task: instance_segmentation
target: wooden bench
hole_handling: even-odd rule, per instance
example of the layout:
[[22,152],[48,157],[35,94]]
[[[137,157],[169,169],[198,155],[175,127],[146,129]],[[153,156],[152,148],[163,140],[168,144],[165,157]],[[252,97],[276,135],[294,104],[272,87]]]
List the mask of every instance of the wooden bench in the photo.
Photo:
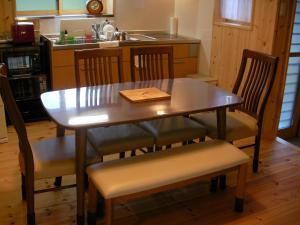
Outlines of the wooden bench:
[[113,218],[113,204],[118,201],[122,201],[144,196],[163,191],[180,187],[201,180],[220,175],[233,170],[238,170],[235,205],[235,210],[240,212],[243,211],[243,202],[245,190],[247,167],[249,158],[245,153],[228,143],[216,140],[198,144],[194,144],[164,151],[151,153],[135,157],[101,163],[93,165],[87,168],[87,172],[89,177],[89,189],[88,224],[95,224],[96,220],[97,190],[105,200],[105,225],[111,225]]

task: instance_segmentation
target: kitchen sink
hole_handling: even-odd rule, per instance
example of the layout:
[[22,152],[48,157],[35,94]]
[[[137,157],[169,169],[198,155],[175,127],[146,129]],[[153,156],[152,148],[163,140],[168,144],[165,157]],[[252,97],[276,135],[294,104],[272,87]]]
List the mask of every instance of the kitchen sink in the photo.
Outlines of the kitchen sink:
[[51,41],[53,41],[54,44],[58,45],[62,45],[79,44],[83,44],[96,43],[104,40],[95,39],[79,38],[75,37],[77,38],[72,38],[62,41],[58,39],[60,38],[52,38]]
[[147,35],[143,34],[134,33],[132,34],[128,34],[128,39],[126,40],[137,41],[150,41],[157,40],[157,38]]
[[[61,41],[58,36],[54,37],[48,37],[48,39],[52,41],[55,45],[74,45],[87,44],[91,44],[100,42],[104,42],[107,40],[103,39],[98,40],[100,39],[91,38],[77,37],[67,38],[67,40]],[[125,41],[150,41],[157,40],[157,38],[155,37],[144,34],[134,33],[130,33],[132,34],[128,34]]]

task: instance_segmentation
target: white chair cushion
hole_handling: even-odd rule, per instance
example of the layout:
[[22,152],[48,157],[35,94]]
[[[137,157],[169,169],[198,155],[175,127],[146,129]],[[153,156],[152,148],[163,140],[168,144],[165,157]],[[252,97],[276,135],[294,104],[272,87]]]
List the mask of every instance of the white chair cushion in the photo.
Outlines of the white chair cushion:
[[[237,110],[233,112],[226,112],[226,141],[232,141],[250,137],[257,135],[258,131],[257,120],[247,114]],[[214,139],[218,137],[217,132],[217,121],[215,112],[209,112],[205,113],[202,113],[191,115],[191,118],[197,121],[206,127],[208,136]]]
[[[69,136],[60,137],[58,138],[56,137],[48,139],[37,141],[30,143],[32,149],[34,162],[34,179],[41,179],[60,176],[69,175],[75,174],[75,158],[76,154],[75,147],[75,138],[74,134]],[[92,149],[88,143],[87,152],[87,163],[88,165],[93,163],[100,162],[100,157],[95,150]],[[25,175],[25,168],[23,158],[20,153],[19,157],[21,170]]]
[[188,118],[181,116],[175,116],[177,117],[172,117],[142,122],[141,121],[140,126],[150,132],[155,138],[155,144],[158,146],[162,146],[171,144],[184,141],[191,140],[198,138],[205,137],[206,133],[205,127],[198,123]]
[[230,144],[222,141],[215,140],[212,141],[184,146],[170,151],[164,151],[151,153],[135,157],[95,164],[88,167],[87,170],[89,177],[105,199],[113,198],[140,192],[167,185],[220,171],[249,162],[249,157],[242,151]]

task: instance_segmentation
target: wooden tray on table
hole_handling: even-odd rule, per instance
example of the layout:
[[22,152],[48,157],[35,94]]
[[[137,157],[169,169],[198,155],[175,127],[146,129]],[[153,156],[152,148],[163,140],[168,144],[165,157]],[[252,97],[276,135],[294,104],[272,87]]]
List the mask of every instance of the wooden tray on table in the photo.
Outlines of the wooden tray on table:
[[168,93],[164,92],[157,88],[153,87],[149,88],[135,89],[128,90],[124,90],[120,91],[120,94],[130,101],[133,102],[137,103],[138,102],[142,102],[156,100],[161,100],[168,99],[171,97]]

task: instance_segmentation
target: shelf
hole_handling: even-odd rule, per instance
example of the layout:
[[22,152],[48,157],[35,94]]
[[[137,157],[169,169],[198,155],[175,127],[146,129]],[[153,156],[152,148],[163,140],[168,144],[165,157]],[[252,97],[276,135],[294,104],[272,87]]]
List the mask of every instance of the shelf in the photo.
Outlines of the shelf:
[[19,74],[17,75],[10,75],[8,78],[8,80],[12,80],[27,79],[33,79],[41,77],[45,77],[48,75],[44,74]]
[[17,98],[15,99],[18,104],[18,102],[31,101],[40,101],[40,97],[28,97],[24,98]]

